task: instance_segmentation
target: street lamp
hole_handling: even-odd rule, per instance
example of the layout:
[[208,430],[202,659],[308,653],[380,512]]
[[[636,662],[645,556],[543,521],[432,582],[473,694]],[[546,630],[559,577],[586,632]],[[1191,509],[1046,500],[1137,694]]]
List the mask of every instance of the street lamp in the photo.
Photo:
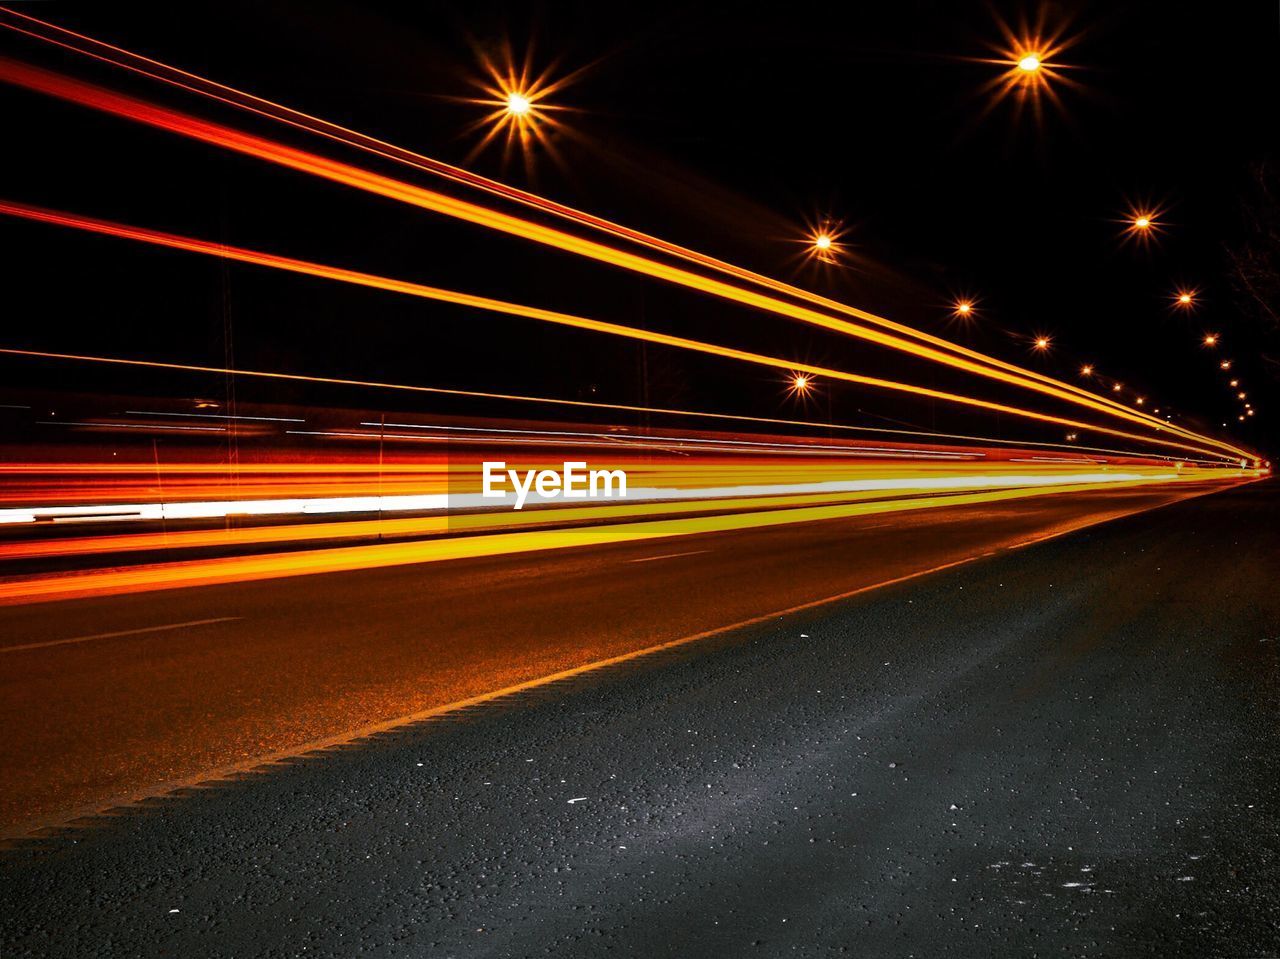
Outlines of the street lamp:
[[1085,377],[1093,376],[1094,368],[1091,364],[1084,364],[1080,370],[1080,374]]
[[517,118],[522,118],[529,114],[532,107],[532,103],[528,96],[520,92],[512,91],[508,93],[506,100],[506,112],[511,116]]
[[807,252],[809,257],[815,258],[825,263],[837,263],[843,251],[843,247],[840,241],[843,231],[838,224],[829,219],[825,219],[814,225],[810,225],[807,240]]
[[1160,216],[1161,211],[1153,207],[1144,207],[1130,206],[1123,220],[1125,239],[1135,241],[1139,244],[1145,246],[1154,241],[1155,237],[1162,232]]
[[1044,335],[1038,335],[1034,341],[1034,349],[1041,352],[1045,351],[1051,346],[1051,338]]
[[1216,346],[1219,340],[1219,335],[1215,333],[1209,333],[1204,335],[1203,342],[1204,346],[1208,347],[1212,347]]

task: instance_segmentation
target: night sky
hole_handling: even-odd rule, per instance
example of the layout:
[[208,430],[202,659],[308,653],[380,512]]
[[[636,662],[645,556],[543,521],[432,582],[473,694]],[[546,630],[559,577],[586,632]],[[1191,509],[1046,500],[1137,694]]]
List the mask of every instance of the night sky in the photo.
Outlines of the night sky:
[[[1067,379],[1086,361],[1196,427],[1270,450],[1280,389],[1280,274],[1280,159],[1277,155],[1277,10],[1273,3],[1106,3],[1037,7],[905,0],[897,3],[680,5],[610,3],[389,5],[330,3],[127,5],[40,4],[35,15],[715,255]],[[462,310],[24,223],[3,223],[8,273],[3,345],[325,374],[770,415],[800,415],[771,373]],[[4,90],[8,198],[526,302],[1007,400],[1017,396],[865,345],[648,281],[24,92]],[[582,71],[554,96],[565,128],[531,168],[495,147],[475,155],[480,50],[498,57],[506,44],[554,77]],[[1039,117],[985,94],[1004,21],[1016,29],[1024,15],[1069,42],[1055,60],[1069,79]],[[818,399],[821,416],[869,425],[1007,430],[1010,426],[844,386]],[[7,35],[5,53],[242,126],[244,117]],[[805,224],[826,217],[844,225],[848,254],[841,266],[804,261]],[[1120,241],[1130,204],[1160,207],[1163,232],[1149,247]],[[414,406],[415,400],[320,396],[272,387],[261,400]],[[1260,414],[1246,425],[1217,359],[1230,356]],[[9,360],[3,368],[14,389],[51,385]],[[1201,306],[1191,315],[1170,308],[1177,286],[1197,287]],[[960,326],[949,315],[957,294],[977,299],[976,319]],[[1031,355],[1030,336],[1053,336],[1048,355]],[[1225,340],[1217,355],[1199,344],[1209,329]],[[89,375],[54,388],[105,384]],[[164,389],[139,379],[113,389]]]

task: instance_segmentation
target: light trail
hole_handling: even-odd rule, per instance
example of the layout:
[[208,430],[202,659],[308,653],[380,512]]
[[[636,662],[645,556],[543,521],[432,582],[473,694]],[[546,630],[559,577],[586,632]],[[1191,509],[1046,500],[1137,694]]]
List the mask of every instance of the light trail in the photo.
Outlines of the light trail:
[[[253,516],[319,515],[341,513],[427,512],[489,508],[508,510],[515,501],[514,493],[491,499],[477,492],[450,491],[441,493],[400,496],[328,497],[304,499],[235,499],[98,505],[94,504],[0,509],[0,525],[87,521],[144,522]],[[660,501],[703,500],[796,495],[947,490],[967,490],[1042,486],[1089,485],[1093,486],[1140,481],[1184,480],[1202,475],[1148,471],[1033,474],[1005,473],[894,477],[888,474],[865,479],[783,484],[756,484],[722,487],[675,488],[631,487],[625,496],[600,497],[625,504]],[[531,490],[526,504],[553,506],[563,501],[558,497],[545,497]],[[596,513],[592,516],[627,515],[626,508],[610,507],[610,513]]]
[[0,583],[0,606],[305,575],[356,569],[367,569],[603,545],[830,520],[992,502],[1104,488],[1123,488],[1176,479],[1176,474],[1125,483],[1089,484],[994,490],[959,494],[646,521],[622,524],[454,537],[406,543],[387,543],[249,556],[229,557],[120,568],[69,575],[37,576]]
[[0,58],[0,78],[19,86],[159,128],[358,189],[646,275],[831,330],[845,333],[903,352],[1051,396],[1223,450],[1236,457],[1257,458],[1245,450],[1162,421],[1051,379],[1046,382],[968,359],[882,331],[843,320],[688,271],[337,161],[130,97],[5,58]]
[[[804,451],[809,454],[833,452],[854,454],[860,456],[890,456],[910,458],[973,458],[985,456],[984,453],[973,451],[946,451],[934,450],[923,452],[917,449],[901,448],[822,445],[817,447],[814,443],[790,443],[734,439],[727,440],[698,437],[662,435],[654,436],[637,436],[608,432],[591,432],[567,430],[540,430],[423,424],[362,421],[359,425],[445,431],[480,435],[491,442],[490,435],[546,437],[564,439],[608,439],[611,446],[651,446],[658,440],[663,441],[665,447],[689,443],[703,445],[710,449],[725,449],[776,452]],[[455,436],[443,436],[438,438],[453,441]]]
[[[68,353],[0,348],[0,355],[73,362],[83,362],[256,378],[261,378],[422,393],[479,399],[562,406],[575,408],[708,419],[760,425],[777,425],[884,435],[913,436],[927,439],[992,444],[996,446],[1035,447],[1076,451],[1086,451],[1121,456],[1140,455],[1126,450],[1028,440],[1020,440],[902,429],[895,429],[713,412],[523,395],[285,373]],[[1158,453],[1139,454],[1172,460],[1179,459],[1206,465],[1219,464],[1220,460],[1203,460]],[[0,473],[10,467],[0,463]]]
[[[233,528],[127,533],[0,542],[0,560],[15,561],[47,558],[218,547],[240,547],[357,539],[426,537],[527,527],[567,526],[694,513],[703,514],[742,512],[869,501],[890,490],[901,497],[931,492],[969,493],[978,491],[1053,486],[1065,490],[1082,484],[1097,488],[1113,483],[1166,482],[1169,474],[1128,472],[1123,474],[1082,474],[1033,477],[1031,483],[1018,476],[984,477],[926,477],[894,483],[870,482],[799,483],[784,485],[672,491],[635,491],[636,495],[604,505],[556,507],[523,511],[475,512],[457,514]],[[114,507],[137,511],[136,516],[105,512],[84,514],[85,507],[68,507],[61,513],[51,510],[31,511],[37,520],[119,522],[163,519],[164,505]],[[171,519],[236,515],[236,503],[195,503],[192,511],[180,510]],[[367,497],[347,509],[329,509],[336,500],[326,500],[324,512],[374,512],[374,500],[385,504],[376,511],[394,511],[402,497]],[[0,523],[20,521],[21,510],[7,510]],[[1176,482],[1203,480],[1203,475],[1177,475]],[[443,509],[445,496],[417,498],[439,502],[435,509]],[[683,493],[665,498],[645,495],[652,492]],[[217,507],[232,507],[223,513]]]
[[[686,338],[430,286],[207,241],[0,200],[0,213],[22,218],[291,272],[442,302],[673,347],[786,371],[800,371],[830,379],[915,395],[1059,425],[1105,433],[1151,445],[1163,446],[1221,456],[1213,447],[1220,447],[1252,460],[1252,455],[1209,439],[1208,445],[1191,445],[1160,437],[1151,437],[935,389],[778,358]],[[23,355],[38,355],[34,350]]]
[[[1061,381],[831,299],[509,185],[505,184],[283,105],[8,8],[0,7],[0,24],[21,33],[172,86],[180,88],[405,165],[648,248],[873,324],[974,360],[1091,398],[1121,410],[1122,404],[1065,381]],[[5,15],[14,19],[5,23]]]

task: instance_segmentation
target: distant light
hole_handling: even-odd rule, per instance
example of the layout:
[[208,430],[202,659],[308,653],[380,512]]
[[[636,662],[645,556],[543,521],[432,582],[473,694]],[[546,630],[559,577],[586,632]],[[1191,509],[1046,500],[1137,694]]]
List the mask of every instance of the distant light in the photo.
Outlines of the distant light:
[[1123,388],[1121,383],[1118,382],[1113,385],[1113,392],[1120,392]]
[[1233,363],[1229,360],[1223,360],[1220,364],[1220,368],[1224,370],[1229,370]]
[[1041,351],[1047,350],[1052,340],[1046,336],[1037,336],[1034,342],[1035,349]]
[[810,225],[807,237],[808,255],[824,263],[837,263],[844,252],[844,248],[841,242],[843,232],[838,224],[826,218],[818,223]]
[[1080,372],[1082,376],[1088,377],[1092,375],[1094,371],[1094,366],[1086,364],[1081,367]]
[[[1164,211],[1162,207],[1151,205],[1136,205],[1130,204],[1119,222],[1124,225],[1124,239],[1144,247],[1154,242],[1164,230],[1162,218]],[[1178,293],[1195,291],[1187,289],[1175,291]],[[1176,305],[1177,299],[1176,293],[1173,298]]]
[[1219,338],[1218,334],[1214,333],[1209,333],[1204,336],[1203,343],[1205,346],[1210,347],[1217,345]]
[[1247,394],[1242,391],[1238,393],[1238,399],[1242,400],[1246,400]]
[[513,91],[508,93],[506,100],[506,107],[507,113],[516,117],[524,117],[531,111],[532,104],[528,96],[519,92]]
[[1238,387],[1240,381],[1237,379],[1231,379],[1229,385],[1234,388]]
[[1135,401],[1137,405],[1143,405],[1146,400],[1142,397],[1137,397]]
[[961,315],[969,315],[972,311],[972,304],[967,301],[959,301],[956,306],[956,312]]
[[793,388],[798,392],[803,393],[810,387],[811,379],[806,375],[802,374],[798,374],[793,377]]
[[1033,73],[1037,71],[1041,68],[1042,64],[1041,58],[1035,53],[1028,53],[1019,59],[1017,65],[1019,69],[1026,73]]

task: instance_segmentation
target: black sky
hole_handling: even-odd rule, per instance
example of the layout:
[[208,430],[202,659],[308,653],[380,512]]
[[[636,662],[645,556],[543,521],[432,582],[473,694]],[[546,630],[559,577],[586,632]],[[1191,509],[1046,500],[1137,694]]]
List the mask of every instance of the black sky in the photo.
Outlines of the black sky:
[[[166,7],[40,3],[36,15],[502,179],[927,329],[1066,378],[1087,361],[1204,428],[1270,447],[1280,336],[1231,285],[1229,252],[1246,243],[1255,166],[1277,156],[1277,12],[1274,3],[1178,4],[1152,2],[1033,6],[906,0],[879,4],[497,4],[191,3]],[[863,347],[488,235],[52,101],[6,90],[8,197],[681,332],[831,364],[937,377]],[[231,353],[242,366],[632,400],[643,398],[635,347],[323,284],[22,224],[4,223],[13,310],[4,322],[6,345],[214,362]],[[476,49],[497,52],[506,43],[557,73],[584,72],[556,97],[573,132],[555,139],[562,165],[540,156],[533,175],[492,149],[470,160]],[[1059,57],[1073,82],[1040,120],[983,97],[999,23],[1038,18],[1074,41]],[[649,357],[649,399],[666,404],[769,414],[786,408],[769,376],[660,352]],[[847,267],[816,269],[796,258],[804,221],[825,214],[845,221],[852,252]],[[932,426],[940,412],[837,390],[838,418]],[[1237,402],[1199,338],[1206,329],[1220,332],[1262,415],[1240,428]],[[1151,250],[1120,244],[1118,223],[1129,202],[1161,204],[1168,229]],[[6,53],[158,97],[157,90],[6,36]],[[950,325],[947,301],[961,290],[980,299],[979,320],[968,329]],[[1189,318],[1168,308],[1178,284],[1199,287],[1204,307]],[[1031,357],[1025,338],[1042,331],[1055,338],[1051,355]]]

